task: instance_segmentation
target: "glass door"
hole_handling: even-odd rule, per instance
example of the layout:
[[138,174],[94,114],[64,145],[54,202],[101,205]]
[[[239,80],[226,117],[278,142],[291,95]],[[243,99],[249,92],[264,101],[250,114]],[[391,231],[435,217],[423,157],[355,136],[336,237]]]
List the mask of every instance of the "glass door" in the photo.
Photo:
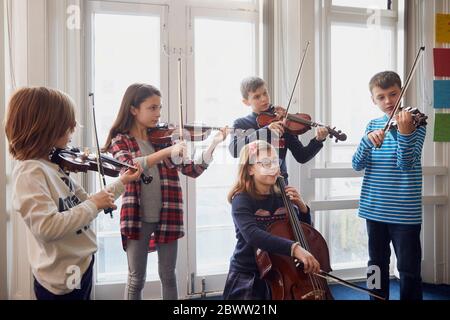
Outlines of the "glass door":
[[[122,98],[128,86],[134,83],[148,83],[160,88],[163,92],[167,92],[167,72],[163,72],[167,67],[167,59],[161,50],[165,37],[164,27],[165,23],[166,7],[157,5],[116,3],[105,1],[89,1],[87,11],[88,23],[87,28],[89,36],[87,51],[87,61],[89,73],[87,92],[95,93],[95,105],[100,147],[104,145],[108,133],[118,113]],[[114,219],[102,214],[96,221],[96,229],[98,240],[98,250],[95,271],[95,299],[123,299],[128,270],[126,254],[122,248],[120,232],[120,198],[116,203],[119,209],[114,212]],[[144,298],[160,298],[160,289],[157,265],[157,254],[150,254],[148,258],[147,283],[144,293]],[[91,191],[98,190],[97,178],[90,179]],[[92,115],[89,107],[86,122],[90,123]]]

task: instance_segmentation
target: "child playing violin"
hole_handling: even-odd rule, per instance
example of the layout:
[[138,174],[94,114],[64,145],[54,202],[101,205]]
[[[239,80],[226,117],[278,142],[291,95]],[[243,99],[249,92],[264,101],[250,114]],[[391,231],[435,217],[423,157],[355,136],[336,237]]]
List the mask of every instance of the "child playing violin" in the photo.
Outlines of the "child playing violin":
[[[306,273],[320,273],[320,266],[317,260],[297,243],[291,240],[274,236],[266,231],[266,226],[272,222],[285,218],[283,211],[284,205],[281,194],[277,190],[276,181],[280,173],[279,159],[275,148],[264,141],[254,141],[243,148],[241,152],[238,180],[227,197],[232,206],[232,215],[236,230],[237,243],[230,263],[230,267],[223,294],[224,299],[239,300],[265,300],[271,298],[270,291],[265,281],[261,279],[256,263],[255,252],[260,249],[271,253],[293,257],[302,262]],[[299,221],[308,221],[309,209],[295,188],[287,187],[286,192],[298,212]]]
[[252,113],[244,118],[237,119],[234,123],[233,128],[238,129],[232,137],[229,147],[230,152],[234,158],[238,157],[242,148],[250,142],[257,140],[265,140],[278,148],[282,175],[287,179],[286,157],[288,148],[298,163],[305,163],[311,160],[323,147],[323,141],[325,141],[328,135],[328,130],[325,128],[318,128],[316,132],[316,136],[306,147],[300,142],[299,138],[286,132],[282,121],[277,121],[272,123],[266,127],[260,128],[257,122],[257,116],[263,112],[275,113],[276,110],[279,114],[286,111],[280,107],[272,107],[271,100],[265,81],[257,77],[251,77],[243,80],[241,84],[241,92],[244,104],[252,108]]
[[[20,214],[27,227],[28,256],[34,278],[34,291],[38,300],[88,300],[91,294],[94,257],[97,247],[95,234],[90,228],[90,223],[98,216],[100,209],[115,208],[114,201],[124,192],[124,185],[139,178],[142,172],[139,168],[135,172],[127,171],[119,179],[104,190],[90,196],[56,164],[50,162],[49,156],[55,148],[65,149],[76,126],[74,106],[72,100],[61,91],[40,87],[42,88],[24,88],[16,92],[10,99],[5,130],[9,145],[10,154],[18,161],[13,170],[13,210]],[[72,281],[74,274],[79,277]]]
[[385,133],[383,129],[392,114],[399,99],[402,86],[401,78],[394,72],[387,71],[377,74],[370,80],[370,89],[373,101],[385,115],[370,122],[356,152],[353,157],[353,168],[358,171],[365,170],[358,215],[366,220],[368,234],[369,266],[379,266],[381,273],[381,286],[377,293],[387,299],[389,298],[389,267],[391,251],[390,244],[392,242],[398,262],[397,266],[400,274],[400,300],[422,300],[421,267],[421,248],[420,237],[422,218],[422,177],[421,156],[426,133],[426,127],[415,128],[410,112],[400,112],[396,117],[398,130]]
[[196,164],[192,161],[184,161],[180,164],[179,158],[184,159],[186,152],[186,146],[184,142],[175,144],[163,145],[154,145],[149,139],[149,130],[157,127],[161,114],[161,94],[159,90],[151,85],[141,84],[133,84],[126,90],[118,116],[110,132],[105,148],[111,152],[117,160],[127,163],[136,161],[142,165],[147,176],[152,175],[153,181],[149,184],[141,184],[141,182],[131,182],[127,184],[121,211],[121,231],[123,243],[123,247],[127,254],[129,270],[127,287],[125,293],[125,298],[132,300],[142,299],[142,293],[146,279],[147,260],[148,252],[158,250],[158,269],[161,282],[163,299],[178,300],[177,284],[175,271],[177,252],[177,240],[184,236],[183,225],[183,209],[182,192],[179,180],[178,171],[187,176],[195,178],[201,175],[208,167],[215,149],[227,136],[226,128],[217,133],[208,149],[204,152],[201,164]]

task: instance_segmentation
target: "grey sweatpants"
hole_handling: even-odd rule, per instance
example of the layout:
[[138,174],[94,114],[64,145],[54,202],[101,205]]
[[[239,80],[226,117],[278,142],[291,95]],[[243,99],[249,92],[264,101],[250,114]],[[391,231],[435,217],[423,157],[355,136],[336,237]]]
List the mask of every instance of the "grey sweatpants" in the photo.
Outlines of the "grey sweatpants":
[[[146,280],[146,275],[148,251],[148,246],[150,238],[157,228],[158,223],[148,223],[142,222],[141,236],[139,240],[127,240],[127,248],[128,268],[129,268],[127,285],[125,291],[125,300],[142,300],[142,294]],[[157,246],[158,260],[158,271],[162,286],[162,295],[164,300],[178,300],[176,273],[175,272],[177,253],[177,240],[168,244],[162,244]]]

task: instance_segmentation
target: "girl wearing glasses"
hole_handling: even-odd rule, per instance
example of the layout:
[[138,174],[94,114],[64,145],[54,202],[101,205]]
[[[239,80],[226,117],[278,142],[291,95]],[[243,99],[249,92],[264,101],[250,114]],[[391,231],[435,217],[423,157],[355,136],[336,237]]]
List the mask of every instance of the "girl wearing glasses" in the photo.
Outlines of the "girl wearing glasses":
[[[255,141],[244,147],[241,153],[238,179],[229,194],[228,199],[232,206],[232,215],[235,226],[237,242],[230,264],[229,272],[225,286],[223,296],[225,300],[270,300],[270,292],[265,281],[260,278],[255,258],[255,251],[259,249],[275,254],[291,256],[301,261],[304,265],[305,273],[312,273],[319,272],[320,266],[317,260],[297,243],[287,239],[274,236],[264,230],[270,223],[285,218],[282,208],[284,207],[283,200],[276,187],[276,180],[280,173],[279,159],[276,151],[271,145],[264,141]],[[295,188],[287,186],[286,191],[297,210],[300,221],[306,221],[310,211]]]
[[218,144],[225,140],[227,133],[225,129],[217,133],[208,149],[203,154],[202,163],[196,164],[192,161],[184,161],[179,165],[179,159],[185,159],[187,145],[183,142],[168,146],[153,145],[150,141],[148,135],[148,130],[157,127],[161,114],[161,94],[159,90],[151,85],[141,84],[133,84],[126,91],[116,120],[110,132],[104,150],[112,153],[115,158],[123,162],[132,163],[136,161],[142,165],[146,176],[153,177],[152,181],[128,183],[123,197],[120,221],[123,247],[127,254],[129,271],[127,284],[125,292],[125,300],[141,300],[146,278],[147,260],[148,252],[158,251],[158,271],[162,286],[162,293],[163,299],[176,300],[178,296],[175,271],[177,252],[177,240],[184,236],[182,191],[179,181],[178,171],[187,176],[195,178],[201,175],[207,168],[212,159],[212,154]]

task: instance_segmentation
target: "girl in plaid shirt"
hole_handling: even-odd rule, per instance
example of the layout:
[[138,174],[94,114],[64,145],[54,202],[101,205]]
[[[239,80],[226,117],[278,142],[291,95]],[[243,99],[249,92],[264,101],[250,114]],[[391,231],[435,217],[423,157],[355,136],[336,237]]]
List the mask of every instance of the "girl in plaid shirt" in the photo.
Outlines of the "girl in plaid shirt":
[[133,84],[126,90],[118,116],[109,134],[105,149],[111,152],[116,159],[128,163],[139,162],[144,169],[146,174],[153,177],[153,181],[148,185],[140,181],[127,184],[125,193],[123,197],[120,222],[123,247],[127,254],[129,270],[128,281],[125,293],[125,298],[131,300],[140,300],[146,279],[147,259],[148,252],[158,251],[158,269],[161,282],[163,299],[177,300],[178,296],[175,271],[177,251],[177,240],[184,236],[183,223],[183,207],[181,187],[179,181],[178,171],[187,176],[195,178],[201,175],[207,168],[212,159],[212,154],[218,144],[224,141],[227,135],[227,128],[217,133],[208,149],[203,154],[203,162],[199,164],[184,160],[182,164],[178,165],[175,156],[185,160],[186,144],[183,142],[167,146],[152,145],[148,136],[149,129],[157,127],[161,114],[161,94],[159,90],[151,85],[141,84]]

